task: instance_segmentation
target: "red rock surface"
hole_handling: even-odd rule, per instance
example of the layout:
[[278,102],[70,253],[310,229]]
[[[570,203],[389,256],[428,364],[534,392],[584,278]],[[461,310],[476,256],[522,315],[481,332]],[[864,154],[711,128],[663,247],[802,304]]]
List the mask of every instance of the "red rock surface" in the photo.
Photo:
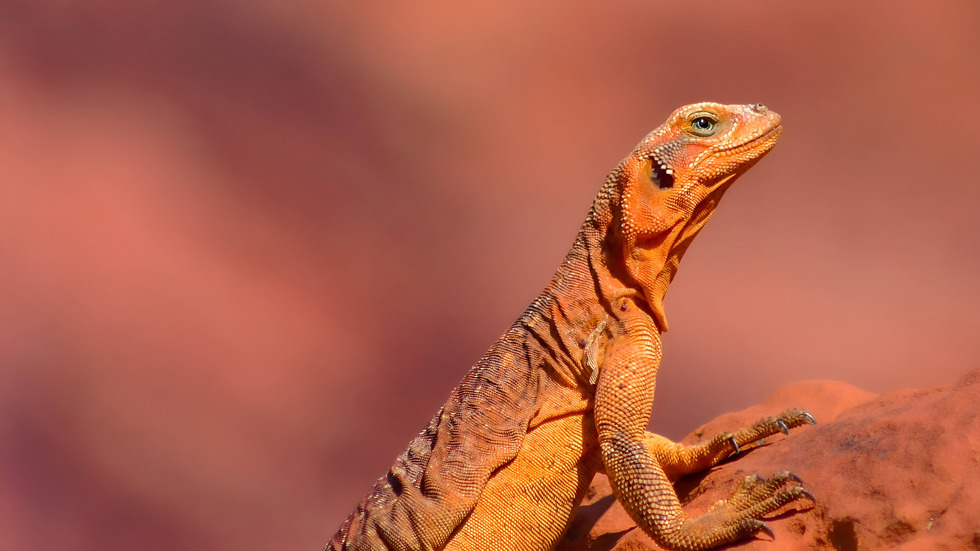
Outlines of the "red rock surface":
[[[684,478],[676,485],[687,512],[697,515],[716,501],[727,498],[735,484],[748,474],[767,475],[786,469],[800,476],[817,501],[814,506],[804,503],[789,505],[769,517],[776,543],[767,540],[766,536],[730,546],[745,550],[804,549],[834,549],[844,551],[863,549],[980,549],[980,395],[980,370],[975,370],[953,385],[923,390],[907,390],[876,396],[836,381],[799,382],[782,387],[757,406],[717,418],[684,439],[690,444],[723,431],[728,431],[790,407],[802,407],[813,413],[820,425],[794,429],[789,436],[777,436],[706,473]],[[600,474],[558,551],[640,550],[659,549],[629,518],[613,497],[606,477]]]

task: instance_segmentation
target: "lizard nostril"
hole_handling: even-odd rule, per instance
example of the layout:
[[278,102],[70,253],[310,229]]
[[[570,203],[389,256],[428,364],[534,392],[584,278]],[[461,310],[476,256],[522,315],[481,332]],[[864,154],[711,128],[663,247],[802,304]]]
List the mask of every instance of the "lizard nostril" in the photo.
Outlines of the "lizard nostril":
[[763,115],[767,113],[767,108],[764,104],[760,103],[758,103],[751,106],[751,109],[756,112]]

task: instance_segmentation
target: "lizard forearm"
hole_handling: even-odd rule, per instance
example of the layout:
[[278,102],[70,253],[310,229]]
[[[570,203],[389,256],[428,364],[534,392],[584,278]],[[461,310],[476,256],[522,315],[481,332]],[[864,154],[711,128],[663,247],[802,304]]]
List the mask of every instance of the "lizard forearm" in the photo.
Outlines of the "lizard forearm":
[[658,331],[651,318],[628,301],[623,301],[626,310],[634,310],[634,314],[622,322],[622,331],[625,336],[610,351],[603,364],[599,373],[594,410],[599,443],[605,470],[617,497],[631,517],[659,543],[665,543],[680,530],[684,520],[682,509],[671,483],[653,454],[644,446],[643,441],[654,398],[655,380],[662,353]]

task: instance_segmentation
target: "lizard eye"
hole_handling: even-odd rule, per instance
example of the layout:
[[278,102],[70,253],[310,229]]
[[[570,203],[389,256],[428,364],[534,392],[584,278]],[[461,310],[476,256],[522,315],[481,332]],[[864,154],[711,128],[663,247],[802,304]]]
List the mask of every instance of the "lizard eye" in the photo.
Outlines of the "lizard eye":
[[713,117],[706,115],[700,115],[690,121],[691,129],[693,133],[699,136],[706,137],[713,135],[716,131],[718,121]]

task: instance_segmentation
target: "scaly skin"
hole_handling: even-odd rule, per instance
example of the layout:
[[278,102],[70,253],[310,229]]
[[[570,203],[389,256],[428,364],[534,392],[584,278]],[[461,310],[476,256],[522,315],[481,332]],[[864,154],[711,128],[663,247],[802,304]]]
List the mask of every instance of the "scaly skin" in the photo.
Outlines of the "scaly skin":
[[713,212],[729,185],[773,147],[781,131],[780,117],[763,106],[704,103],[679,108],[610,173],[572,247],[551,283],[452,391],[448,401],[343,524],[326,548],[330,550],[421,549],[471,550],[496,549],[541,550],[555,546],[597,471],[605,471],[619,500],[639,526],[664,548],[697,551],[770,531],[760,518],[789,502],[810,497],[793,474],[783,472],[766,479],[748,477],[728,499],[697,518],[685,515],[671,482],[682,475],[710,468],[757,439],[813,421],[804,411],[791,410],[697,446],[684,446],[647,431],[661,351],[660,333],[668,329],[662,301],[685,250]]

